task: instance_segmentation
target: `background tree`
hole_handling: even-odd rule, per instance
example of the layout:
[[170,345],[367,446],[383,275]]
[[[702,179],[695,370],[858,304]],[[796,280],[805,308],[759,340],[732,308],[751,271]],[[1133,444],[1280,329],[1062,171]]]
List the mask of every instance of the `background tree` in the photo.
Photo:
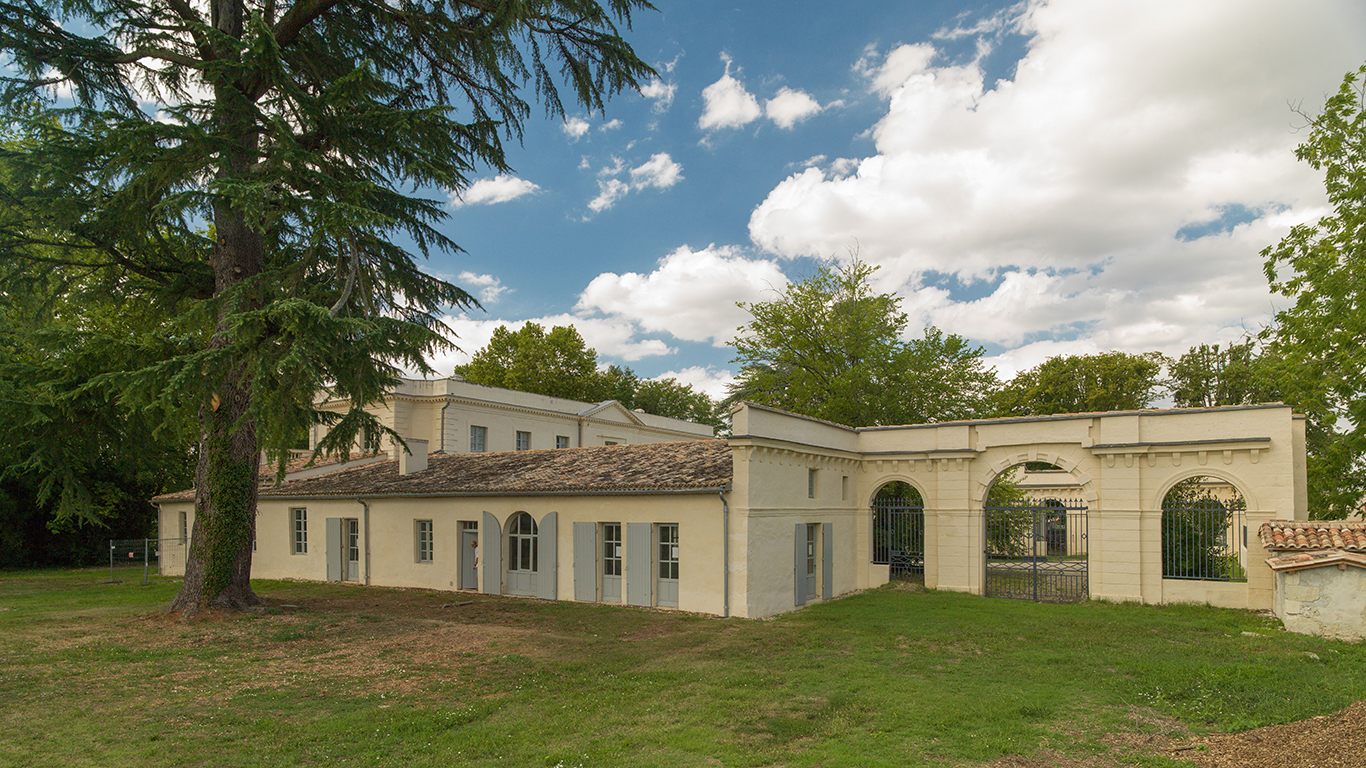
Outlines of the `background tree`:
[[1221,348],[1219,344],[1195,346],[1169,364],[1169,388],[1176,407],[1210,407],[1248,404],[1273,401],[1272,387],[1263,372],[1258,370],[1258,359],[1253,338],[1231,344]]
[[1309,118],[1309,137],[1295,150],[1298,158],[1324,174],[1325,189],[1333,212],[1314,223],[1297,225],[1277,244],[1262,251],[1270,287],[1294,303],[1277,314],[1275,326],[1266,333],[1274,341],[1287,402],[1309,415],[1308,439],[1311,455],[1311,513],[1319,517],[1361,514],[1363,483],[1360,457],[1366,448],[1366,325],[1366,159],[1366,103],[1362,102],[1366,64],[1345,76],[1338,92],[1328,99],[1321,114]]
[[[0,45],[10,57],[0,96],[5,118],[26,144],[0,152],[0,184],[11,213],[0,222],[0,258],[35,258],[33,245],[54,246],[56,263],[98,268],[130,296],[187,308],[161,326],[168,338],[184,338],[208,323],[210,340],[191,351],[113,379],[124,393],[195,415],[201,436],[196,473],[196,519],[183,587],[171,608],[189,614],[206,606],[241,607],[258,601],[249,584],[259,456],[262,446],[280,461],[299,430],[320,422],[332,427],[319,449],[342,454],[363,434],[384,430],[362,406],[380,398],[404,367],[429,373],[424,357],[445,343],[440,312],[474,303],[468,293],[417,268],[414,256],[459,249],[433,226],[446,215],[445,200],[408,197],[400,187],[464,190],[477,167],[508,171],[502,141],[519,135],[531,111],[520,90],[528,82],[551,115],[563,115],[557,74],[582,106],[601,111],[604,98],[651,74],[617,32],[644,0],[507,2],[354,2],[275,0],[11,2],[0,0]],[[347,415],[329,416],[312,408],[313,392],[325,385],[353,405]]]
[[596,394],[602,383],[598,377],[596,351],[588,347],[574,326],[554,326],[548,334],[540,324],[528,323],[515,332],[502,325],[495,329],[487,345],[476,352],[469,363],[457,368],[456,372],[473,383],[571,399],[585,399],[584,394]]
[[1094,355],[1052,357],[1036,367],[1019,373],[1002,387],[995,397],[997,415],[1020,416],[1144,409],[1150,407],[1157,395],[1163,358],[1159,353],[1132,354],[1113,351]]
[[728,402],[746,400],[852,426],[863,426],[925,422],[979,416],[987,393],[995,384],[995,373],[983,365],[981,348],[972,348],[963,338],[928,327],[922,339],[905,342],[900,339],[908,321],[895,294],[875,294],[868,281],[877,269],[856,259],[844,267],[824,266],[808,279],[789,285],[777,300],[740,304],[753,318],[732,342],[741,367]]
[[528,323],[515,332],[503,326],[495,329],[488,344],[476,352],[469,363],[456,367],[454,371],[469,382],[588,402],[616,400],[629,409],[639,409],[651,414],[693,421],[724,430],[725,422],[721,408],[709,396],[671,378],[642,381],[630,368],[614,365],[599,370],[597,352],[588,346],[573,326],[554,326],[548,333],[537,323]]
[[[114,356],[123,349],[101,343],[105,334],[146,339],[140,346],[147,355],[165,354],[164,342],[147,336],[147,329],[155,327],[157,311],[153,307],[116,301],[103,285],[74,285],[72,295],[53,300],[50,284],[60,281],[79,282],[80,275],[43,269],[30,271],[26,279],[0,296],[0,567],[91,564],[107,556],[107,539],[156,537],[155,514],[147,500],[156,494],[185,487],[193,476],[193,423],[174,414],[157,414],[127,407],[103,375],[130,363]],[[23,263],[7,265],[9,270],[24,268]]]

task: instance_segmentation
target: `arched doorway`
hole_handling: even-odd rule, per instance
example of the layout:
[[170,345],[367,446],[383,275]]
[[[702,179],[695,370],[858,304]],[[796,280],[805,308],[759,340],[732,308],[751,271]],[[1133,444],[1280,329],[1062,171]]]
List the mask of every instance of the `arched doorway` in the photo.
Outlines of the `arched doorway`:
[[1043,463],[1027,463],[1008,468],[997,476],[984,500],[985,550],[984,595],[1044,602],[1078,602],[1089,598],[1088,561],[1088,508],[1074,477],[1054,465]]
[[906,482],[894,481],[885,484],[879,489],[871,504],[872,528],[872,563],[890,565],[890,579],[923,582],[925,565],[925,533],[923,497],[915,487]]

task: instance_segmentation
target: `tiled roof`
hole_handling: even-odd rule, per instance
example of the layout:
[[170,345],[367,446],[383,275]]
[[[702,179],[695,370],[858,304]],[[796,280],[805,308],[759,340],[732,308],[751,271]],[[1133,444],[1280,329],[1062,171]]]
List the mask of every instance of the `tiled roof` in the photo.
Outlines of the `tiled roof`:
[[[285,475],[309,469],[315,469],[342,463],[346,463],[377,455],[388,455],[382,451],[377,454],[370,453],[352,452],[344,459],[332,456],[321,456],[310,465],[311,452],[290,458],[285,464]],[[259,468],[259,478],[262,483],[274,483],[276,476],[276,464],[264,461]]]
[[1321,550],[1312,552],[1293,552],[1270,558],[1266,561],[1269,567],[1278,572],[1292,572],[1312,568],[1334,565],[1341,567],[1352,566],[1366,569],[1366,554],[1336,550]]
[[[437,453],[429,454],[427,469],[404,476],[398,474],[398,461],[384,461],[289,482],[259,491],[262,498],[417,496],[456,494],[516,495],[520,494],[700,491],[727,488],[733,478],[730,445],[722,439],[633,445],[448,455]],[[160,496],[154,501],[173,501],[193,498],[193,490]]]
[[1326,521],[1305,521],[1271,520],[1262,524],[1259,529],[1259,535],[1263,547],[1270,551],[1300,551],[1338,549],[1366,553],[1366,522]]

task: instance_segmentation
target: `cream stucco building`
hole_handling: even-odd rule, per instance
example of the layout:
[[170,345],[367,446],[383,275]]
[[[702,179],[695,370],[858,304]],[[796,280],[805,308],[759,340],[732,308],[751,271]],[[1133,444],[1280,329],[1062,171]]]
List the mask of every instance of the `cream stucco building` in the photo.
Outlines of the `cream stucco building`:
[[[1182,480],[1209,477],[1238,490],[1245,502],[1246,527],[1274,518],[1307,519],[1303,421],[1283,405],[1082,414],[856,429],[744,403],[733,410],[733,436],[728,439],[469,454],[449,450],[470,424],[446,422],[447,451],[354,467],[261,490],[253,574],[260,577],[317,579],[665,607],[721,615],[763,617],[888,581],[892,574],[885,555],[887,530],[870,506],[889,482],[915,488],[926,586],[991,595],[1003,583],[1051,588],[1066,579],[1069,598],[1204,603],[1230,607],[1271,608],[1273,579],[1260,542],[1241,531],[1223,531],[1219,544],[1249,566],[1216,579],[1165,576],[1163,499]],[[1067,475],[1083,523],[1071,523],[1065,548],[1004,553],[990,533],[989,489],[998,477],[1030,462],[1051,464]],[[162,531],[193,525],[192,493],[159,497]],[[163,549],[163,570],[177,572],[175,552]],[[1017,528],[1010,541],[1035,539],[1032,528]]]
[[[427,380],[404,379],[383,401],[366,407],[387,426],[405,438],[425,440],[430,450],[446,454],[594,446],[703,439],[713,437],[714,430],[707,425],[630,410],[613,400],[590,403],[470,383],[455,375],[447,379]],[[319,409],[345,413],[350,403],[333,399],[321,392],[316,403]],[[310,436],[310,449],[318,444],[320,426]],[[393,448],[387,442],[376,449],[385,453]]]

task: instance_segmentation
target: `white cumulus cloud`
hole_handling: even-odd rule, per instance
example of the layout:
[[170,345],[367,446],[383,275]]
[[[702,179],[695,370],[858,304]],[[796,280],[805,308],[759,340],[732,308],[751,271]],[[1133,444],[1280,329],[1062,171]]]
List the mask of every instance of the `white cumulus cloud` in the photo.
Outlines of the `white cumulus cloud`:
[[685,341],[709,341],[715,346],[726,346],[750,316],[735,303],[772,299],[788,282],[778,265],[771,261],[747,259],[738,248],[712,245],[697,252],[682,246],[660,261],[655,270],[647,274],[628,272],[623,274],[605,273],[598,276],[581,293],[575,310],[582,313],[596,313],[633,323],[648,332],[664,332]]
[[[681,164],[674,161],[668,153],[656,153],[647,161],[627,171],[625,161],[613,156],[611,165],[603,167],[597,172],[599,193],[589,204],[589,208],[596,213],[610,208],[619,200],[631,192],[650,188],[662,190],[670,188],[683,179]],[[630,182],[614,178],[623,174],[629,175]]]
[[614,178],[598,180],[599,195],[589,202],[589,208],[595,212],[599,212],[608,209],[614,205],[616,201],[625,196],[630,190],[629,184]]
[[763,113],[757,99],[745,89],[744,85],[730,74],[731,59],[727,56],[722,56],[726,66],[723,76],[703,90],[704,110],[698,122],[698,126],[705,130],[717,128],[736,128],[741,127],[761,117]]
[[[1323,207],[1322,177],[1294,158],[1296,117],[1286,104],[1303,102],[1310,111],[1357,66],[1366,47],[1366,6],[1344,0],[1321,0],[1290,5],[1274,0],[1160,0],[1097,3],[1090,0],[1035,0],[981,22],[965,18],[940,38],[995,34],[1007,27],[1029,36],[1027,51],[1011,79],[988,83],[979,60],[947,62],[929,42],[901,46],[883,56],[870,49],[855,68],[867,75],[870,91],[887,99],[887,112],[873,128],[874,153],[830,168],[806,167],[778,184],[750,216],[752,242],[778,257],[827,256],[856,244],[861,258],[883,267],[880,278],[903,289],[913,318],[1011,349],[1013,366],[1035,359],[1022,350],[1077,349],[1180,352],[1194,343],[1224,341],[1265,322],[1274,304],[1261,273],[1260,249],[1284,236],[1289,223]],[[976,289],[947,291],[941,278]]]
[[659,153],[652,156],[649,161],[635,168],[630,171],[632,187],[638,189],[650,187],[660,189],[666,189],[674,185],[683,178],[681,174],[682,166],[676,162],[666,153]]
[[795,124],[820,112],[823,108],[815,99],[805,92],[783,87],[774,98],[767,101],[765,105],[765,115],[780,128],[791,129]]
[[499,175],[495,177],[476,181],[460,195],[453,194],[449,197],[451,206],[456,208],[468,205],[495,204],[506,202],[539,191],[540,187],[535,183],[522,179],[505,175]]
[[565,119],[561,127],[562,131],[573,140],[580,138],[586,134],[590,129],[590,125],[585,119],[574,117]]
[[456,280],[457,284],[469,291],[476,293],[480,302],[485,305],[497,302],[500,297],[510,289],[501,283],[500,279],[492,275],[480,274],[466,271],[461,273]]
[[666,83],[659,79],[653,79],[639,90],[641,95],[653,102],[653,110],[658,113],[666,112],[671,106],[677,92],[677,85]]

